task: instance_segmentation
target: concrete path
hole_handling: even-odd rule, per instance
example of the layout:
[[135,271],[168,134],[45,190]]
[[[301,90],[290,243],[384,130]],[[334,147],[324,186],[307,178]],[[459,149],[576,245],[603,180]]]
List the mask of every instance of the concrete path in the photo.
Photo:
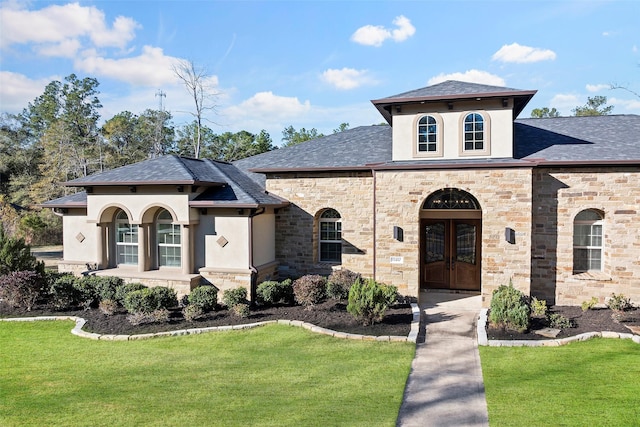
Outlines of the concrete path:
[[421,295],[421,308],[426,316],[425,338],[424,342],[418,341],[415,358],[413,362],[396,426],[410,427],[437,426],[488,426],[488,417],[479,354],[477,344],[476,323],[481,307],[481,297],[475,294],[453,293],[442,291],[429,291]]

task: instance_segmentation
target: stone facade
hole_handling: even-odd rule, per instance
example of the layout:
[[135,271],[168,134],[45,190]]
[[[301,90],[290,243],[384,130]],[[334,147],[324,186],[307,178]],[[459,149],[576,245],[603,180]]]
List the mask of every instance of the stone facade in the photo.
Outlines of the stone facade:
[[[622,293],[636,303],[640,301],[640,260],[637,253],[640,248],[640,223],[638,213],[640,205],[640,170],[636,167],[614,167],[598,168],[591,167],[574,169],[560,168],[536,169],[534,173],[534,225],[532,276],[532,294],[551,303],[562,305],[579,305],[595,296],[602,303],[613,293]],[[573,274],[573,222],[577,214],[586,209],[595,209],[603,214],[603,272]]]

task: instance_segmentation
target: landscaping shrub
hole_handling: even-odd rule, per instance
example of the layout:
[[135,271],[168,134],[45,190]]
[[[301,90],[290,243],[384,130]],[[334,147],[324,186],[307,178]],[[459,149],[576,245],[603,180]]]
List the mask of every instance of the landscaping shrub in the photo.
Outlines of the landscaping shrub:
[[589,301],[583,301],[581,305],[582,311],[585,311],[590,310],[594,308],[598,302],[598,300],[596,297],[592,297]]
[[206,312],[214,310],[217,303],[217,294],[218,290],[213,286],[207,286],[200,286],[194,289],[188,296],[188,306],[196,306],[201,308],[203,312]]
[[301,277],[293,282],[293,289],[295,301],[299,304],[305,306],[305,308],[310,309],[315,305],[321,303],[326,297],[326,280],[323,276],[317,275],[306,275]]
[[257,302],[260,304],[274,305],[280,303],[289,304],[294,301],[294,296],[292,283],[291,279],[287,279],[281,282],[273,281],[267,281],[263,282],[257,286],[256,294]]
[[70,274],[64,274],[56,278],[49,286],[49,301],[53,308],[57,310],[66,310],[78,304],[79,302],[79,294],[75,287],[76,281],[79,279]]
[[239,288],[225,290],[223,293],[223,304],[230,309],[239,304],[247,303],[247,289],[243,287],[237,287]]
[[250,308],[248,303],[238,303],[233,306],[232,309],[233,314],[239,317],[244,318],[248,317],[250,314]]
[[186,321],[193,321],[201,318],[204,316],[205,312],[201,306],[196,304],[189,304],[182,309],[182,313]]
[[129,292],[124,299],[124,307],[130,314],[141,313],[149,314],[158,310],[167,309],[177,305],[177,298],[174,290],[166,287],[156,287],[152,288],[146,288]]
[[99,295],[98,290],[96,286],[96,280],[91,276],[87,276],[80,278],[74,282],[74,287],[76,291],[77,295],[78,303],[86,310],[87,310],[98,305],[99,299]]
[[520,291],[514,288],[510,282],[509,286],[501,285],[498,289],[494,290],[490,306],[490,313],[489,318],[492,323],[520,332],[526,331],[529,327],[530,311],[526,296]]
[[392,285],[383,284],[379,284],[379,285],[382,289],[383,294],[388,306],[392,306],[393,305],[398,301],[398,296],[399,298],[397,287]]
[[361,275],[352,271],[345,269],[333,271],[327,280],[327,297],[338,300],[347,300],[350,288]]
[[[386,311],[389,306],[389,302],[392,294],[390,288],[396,288],[377,283],[374,279],[369,279],[363,280],[359,278],[351,287],[349,292],[348,299],[347,311],[366,326],[382,320]],[[397,296],[397,290],[393,293]]]
[[632,305],[630,299],[626,297],[622,294],[618,294],[612,293],[610,297],[607,298],[606,303],[607,307],[614,311],[621,312],[626,311],[632,308]]
[[43,262],[37,260],[30,252],[30,246],[26,244],[24,240],[11,238],[6,235],[3,228],[0,226],[0,275],[5,275],[12,272],[25,271],[32,271],[43,277],[45,269]]
[[121,278],[113,276],[101,276],[91,275],[86,277],[86,279],[92,282],[95,289],[98,295],[99,300],[116,300],[116,294],[118,287],[123,285],[123,281]]
[[533,297],[531,301],[531,314],[534,316],[545,318],[547,314],[548,308],[546,301],[547,300],[539,300],[538,298],[534,297]]
[[127,318],[131,324],[135,326],[143,324],[156,323],[165,323],[169,321],[169,311],[166,309],[158,309],[148,313],[142,312],[138,312],[130,314]]
[[101,300],[98,307],[101,312],[106,315],[113,315],[116,311],[118,307],[118,305],[114,300],[108,299],[104,299],[102,300]]
[[4,300],[11,306],[24,308],[29,312],[38,300],[46,294],[46,287],[42,275],[34,271],[14,271],[7,274],[0,276],[0,299]]
[[124,306],[124,301],[127,294],[133,291],[143,290],[147,288],[146,286],[140,283],[124,283],[116,288],[115,297],[116,302],[122,306]]
[[568,318],[560,314],[553,313],[548,316],[549,327],[553,328],[562,329],[566,329],[574,327],[573,322]]

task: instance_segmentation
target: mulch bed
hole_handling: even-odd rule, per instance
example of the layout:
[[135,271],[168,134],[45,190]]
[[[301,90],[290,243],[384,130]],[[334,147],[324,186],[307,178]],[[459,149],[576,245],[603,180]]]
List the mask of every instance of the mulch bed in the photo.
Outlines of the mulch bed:
[[[571,320],[575,327],[562,329],[556,338],[564,338],[590,332],[597,332],[608,331],[622,333],[632,333],[625,325],[640,325],[640,309],[636,308],[625,312],[621,315],[619,320],[615,319],[614,313],[611,309],[599,308],[583,311],[580,306],[553,306],[548,312],[562,315]],[[520,333],[493,327],[490,325],[487,326],[487,335],[489,339],[502,340],[539,340],[547,338],[537,334],[533,331],[545,328],[549,326],[546,319],[533,317],[531,323],[530,330],[525,333]]]
[[169,323],[136,325],[130,324],[124,311],[111,315],[105,315],[98,309],[66,311],[62,312],[49,310],[45,307],[39,307],[29,312],[8,307],[6,304],[0,303],[0,317],[21,317],[61,315],[79,316],[88,320],[83,329],[89,332],[104,334],[118,334],[127,335],[151,333],[173,330],[244,324],[273,320],[299,320],[336,331],[356,334],[380,336],[407,336],[411,330],[412,312],[409,304],[398,304],[388,310],[382,322],[368,326],[364,326],[346,311],[346,303],[333,300],[317,305],[309,311],[300,306],[252,307],[249,317],[241,318],[225,309],[220,309],[208,314],[205,318],[189,322],[184,319],[179,309],[172,310]]

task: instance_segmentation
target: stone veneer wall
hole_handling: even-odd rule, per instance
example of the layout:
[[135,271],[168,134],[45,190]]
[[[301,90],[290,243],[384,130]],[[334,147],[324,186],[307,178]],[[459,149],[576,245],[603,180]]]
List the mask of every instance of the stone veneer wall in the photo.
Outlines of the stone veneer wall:
[[[334,266],[317,264],[317,233],[315,217],[323,208],[335,208],[342,216],[343,238],[345,245],[341,267],[355,271],[369,277],[374,275],[374,251],[377,258],[375,262],[375,279],[398,287],[401,294],[415,296],[419,295],[419,226],[421,205],[430,194],[442,188],[453,187],[467,191],[477,198],[483,209],[482,242],[482,290],[485,303],[489,302],[492,291],[500,285],[513,280],[514,285],[528,294],[530,285],[531,233],[531,168],[509,169],[394,171],[376,171],[376,192],[375,239],[374,235],[373,188],[374,179],[371,173],[316,173],[280,174],[267,180],[267,190],[292,202],[291,206],[278,212],[276,219],[276,256],[291,276],[312,273],[329,273]],[[504,234],[505,226],[516,230],[516,244],[505,243]],[[393,226],[403,227],[405,241],[399,242],[393,239]],[[403,256],[403,264],[390,264],[391,256]]]
[[[373,178],[370,172],[307,173],[283,174],[267,179],[267,190],[290,201],[292,205],[279,211],[276,215],[276,257],[280,263],[280,276],[296,277],[306,274],[330,274],[333,268],[340,267],[352,270],[369,277],[373,274],[373,185]],[[328,208],[334,209],[341,214],[343,246],[342,264],[338,266],[326,263],[318,263],[318,241],[317,218],[322,211]]]
[[[532,286],[532,294],[553,304],[564,305],[577,305],[596,296],[602,304],[612,292],[624,294],[637,304],[640,303],[640,169],[636,167],[619,167],[593,168],[563,168],[536,169],[534,173],[534,204]],[[573,219],[583,209],[596,209],[604,214],[603,233],[604,254],[602,273],[573,274]]]
[[[508,169],[474,169],[409,171],[381,171],[376,173],[377,201],[377,247],[376,280],[393,284],[410,295],[417,295],[419,284],[420,240],[419,219],[422,203],[432,193],[443,188],[459,188],[475,196],[482,208],[482,231],[481,286],[484,305],[488,305],[494,289],[512,280],[514,286],[528,295],[530,286],[531,228],[531,168],[512,168]],[[515,229],[517,241],[513,245],[505,241],[505,227]],[[404,232],[404,242],[399,242],[393,239],[393,226],[401,226]],[[394,264],[390,262],[392,256],[403,256],[403,264]]]

